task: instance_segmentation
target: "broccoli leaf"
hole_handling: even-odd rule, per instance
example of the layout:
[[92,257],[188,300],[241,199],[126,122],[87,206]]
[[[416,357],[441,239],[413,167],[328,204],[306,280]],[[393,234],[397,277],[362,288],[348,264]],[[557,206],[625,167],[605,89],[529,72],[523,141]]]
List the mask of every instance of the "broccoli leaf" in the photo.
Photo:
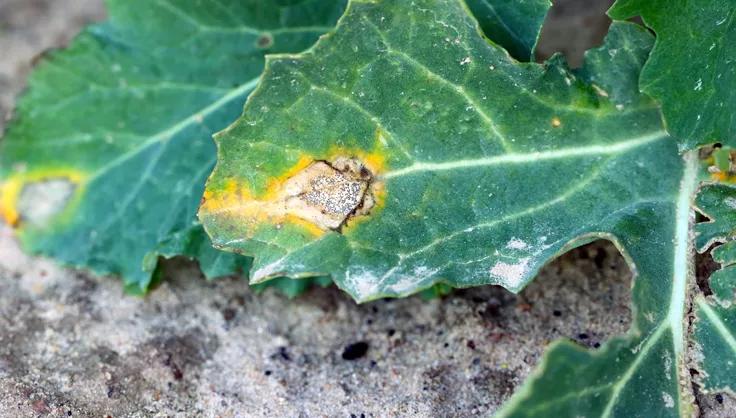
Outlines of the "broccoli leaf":
[[498,47],[486,41],[461,1],[351,2],[337,29],[304,54],[270,57],[262,81],[237,123],[215,137],[219,147],[218,163],[206,189],[199,216],[216,246],[256,256],[251,281],[263,282],[277,276],[304,277],[326,273],[358,301],[413,293],[440,282],[457,287],[496,283],[516,292],[532,279],[543,264],[571,247],[602,237],[615,241],[636,273],[634,292],[635,316],[631,331],[592,352],[568,342],[555,343],[536,374],[500,414],[504,416],[679,416],[690,411],[691,388],[680,379],[685,357],[684,319],[692,249],[690,241],[691,203],[700,173],[696,155],[680,158],[675,141],[664,132],[657,104],[638,92],[638,74],[653,43],[653,37],[636,24],[614,23],[604,46],[587,54],[585,67],[573,75],[557,58],[543,65],[517,63]]
[[258,283],[280,276],[303,277],[328,274],[359,302],[386,296],[403,296],[442,282],[458,287],[495,283],[519,291],[545,262],[571,246],[613,232],[629,213],[670,203],[677,192],[682,163],[672,139],[663,130],[656,104],[636,91],[636,70],[653,39],[640,28],[629,24],[615,25],[614,38],[624,52],[611,64],[608,51],[598,53],[580,77],[569,72],[557,58],[544,65],[517,63],[498,47],[487,42],[461,2],[445,0],[436,4],[395,1],[351,3],[338,28],[306,53],[269,57],[262,83],[250,99],[243,117],[215,138],[219,144],[219,161],[207,188],[199,216],[217,247],[256,256],[251,281]]
[[736,50],[733,46],[736,41],[736,4],[730,0],[618,0],[608,14],[615,19],[623,19],[639,15],[656,33],[658,39],[642,72],[640,81],[643,91],[660,101],[668,130],[677,139],[682,150],[694,149],[700,145],[718,142],[732,146],[736,145],[736,91],[730,87],[736,84]]
[[266,53],[298,52],[311,46],[321,34],[331,29],[344,8],[344,2],[319,0],[291,1],[232,0],[180,1],[109,0],[109,21],[86,29],[67,49],[47,55],[30,77],[28,92],[22,98],[0,148],[0,212],[8,222],[15,225],[26,248],[99,273],[121,274],[130,291],[146,291],[158,254],[175,255],[181,251],[202,261],[206,274],[234,273],[233,268],[250,262],[229,254],[215,254],[195,217],[206,177],[215,162],[215,147],[210,137],[239,114],[246,98],[258,82]]
[[712,252],[714,260],[721,264],[722,268],[710,275],[710,289],[714,292],[712,296],[698,295],[695,300],[696,321],[692,338],[698,350],[696,358],[700,360],[703,390],[710,391],[736,390],[736,240],[736,186],[719,183],[704,186],[698,194],[696,202],[699,211],[710,218],[709,222],[698,223],[696,227],[697,244],[700,251],[705,251],[715,243],[724,243],[714,248]]
[[522,61],[528,61],[534,59],[534,52],[545,17],[551,5],[550,0],[467,0],[467,5],[478,21],[485,35],[494,42],[505,48],[510,55]]

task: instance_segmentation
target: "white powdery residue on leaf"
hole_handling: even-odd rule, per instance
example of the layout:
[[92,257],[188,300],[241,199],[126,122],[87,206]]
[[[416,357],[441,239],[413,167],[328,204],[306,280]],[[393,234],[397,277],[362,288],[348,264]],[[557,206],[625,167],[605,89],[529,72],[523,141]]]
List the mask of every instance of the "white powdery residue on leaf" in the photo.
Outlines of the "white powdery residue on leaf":
[[673,408],[675,404],[674,405],[674,400],[672,396],[669,394],[665,392],[662,392],[662,398],[665,404],[665,407],[669,408]]
[[671,375],[672,359],[669,352],[665,350],[663,361],[664,359],[665,375],[668,380],[671,380]]
[[352,291],[357,301],[363,301],[377,294],[378,289],[377,285],[379,281],[377,276],[371,272],[361,269],[361,270],[352,272],[348,270],[345,277],[346,284]]
[[730,197],[728,197],[724,199],[724,204],[726,205],[732,209],[736,209],[736,198]]
[[252,274],[252,280],[255,282],[259,282],[261,279],[273,276],[276,274],[281,274],[285,267],[283,263],[283,258],[262,267],[256,270]]
[[431,269],[425,266],[418,266],[413,270],[411,275],[404,275],[395,283],[388,287],[389,290],[400,295],[405,294],[415,288],[424,281],[438,272],[438,269]]
[[528,244],[521,240],[517,238],[514,237],[506,244],[506,248],[510,249],[514,249],[521,250],[528,248]]
[[653,323],[655,319],[655,317],[653,313],[651,312],[645,312],[643,316],[651,323]]
[[397,282],[389,286],[388,289],[392,292],[398,295],[403,294],[412,288],[416,284],[416,280],[410,276],[402,276]]
[[703,82],[701,77],[700,79],[698,79],[695,86],[693,90],[695,91],[699,91],[702,90],[702,86]]
[[507,288],[512,289],[517,289],[528,270],[528,266],[531,259],[530,257],[519,260],[517,264],[511,264],[499,261],[491,268],[490,272],[491,276],[499,280],[499,284]]
[[427,277],[432,275],[438,271],[437,269],[431,269],[425,266],[417,266],[413,271],[414,276],[420,279],[423,279]]
[[554,243],[552,244],[547,244],[545,245],[542,240],[537,248],[537,252],[534,254],[537,255],[550,248],[552,248]]

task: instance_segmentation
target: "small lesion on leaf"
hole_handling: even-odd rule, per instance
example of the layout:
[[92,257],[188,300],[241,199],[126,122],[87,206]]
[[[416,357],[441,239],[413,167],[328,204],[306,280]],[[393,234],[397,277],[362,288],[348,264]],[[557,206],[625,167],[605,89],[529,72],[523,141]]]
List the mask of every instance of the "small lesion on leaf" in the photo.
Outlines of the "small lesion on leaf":
[[256,47],[260,49],[265,49],[270,48],[273,46],[274,40],[273,35],[269,33],[265,32],[259,35],[256,40]]
[[351,216],[366,215],[374,205],[375,200],[370,187],[374,175],[357,158],[339,157],[331,162],[322,160],[314,162],[287,180],[284,184],[285,205],[287,211],[324,229],[339,230]]
[[383,188],[376,174],[376,157],[371,154],[357,156],[344,152],[330,154],[330,158],[320,159],[302,156],[297,163],[280,176],[271,178],[265,192],[260,196],[254,196],[247,184],[231,179],[222,190],[207,189],[202,202],[200,216],[205,217],[226,213],[238,216],[249,230],[254,230],[260,224],[270,224],[281,229],[286,223],[300,226],[314,236],[319,236],[328,231],[341,232],[351,222],[368,215],[378,206]]
[[18,201],[18,211],[23,222],[37,226],[42,226],[46,225],[57,215],[63,212],[72,198],[77,187],[75,183],[66,178],[62,178],[56,177],[26,184],[22,191]]
[[6,223],[15,228],[19,228],[24,225],[30,225],[41,227],[46,225],[68,208],[82,182],[83,175],[75,170],[61,170],[45,169],[33,172],[19,172],[4,179],[0,186],[0,216]]

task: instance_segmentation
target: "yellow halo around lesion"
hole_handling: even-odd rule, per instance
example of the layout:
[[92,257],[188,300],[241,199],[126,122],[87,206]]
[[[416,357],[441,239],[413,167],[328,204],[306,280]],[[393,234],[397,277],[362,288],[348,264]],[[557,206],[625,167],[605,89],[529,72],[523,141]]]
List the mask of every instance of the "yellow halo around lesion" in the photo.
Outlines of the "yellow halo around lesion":
[[723,183],[727,183],[736,184],[736,175],[730,174],[726,172],[715,172],[710,174],[712,180]]
[[[333,146],[325,153],[321,155],[302,153],[297,156],[295,163],[278,175],[266,180],[265,191],[257,194],[252,191],[256,188],[241,178],[228,178],[219,190],[211,187],[205,191],[200,210],[200,218],[228,214],[237,216],[239,223],[245,223],[245,233],[250,236],[260,225],[269,224],[278,227],[288,224],[296,226],[313,237],[320,237],[330,230],[290,212],[284,200],[287,182],[318,161],[332,162],[340,158],[353,158],[359,160],[371,173],[373,180],[369,187],[374,200],[372,212],[382,207],[385,200],[385,188],[378,179],[381,173],[386,172],[387,160],[385,151],[377,140],[377,146],[371,151],[355,148]],[[371,218],[370,214],[351,217],[345,226],[350,228],[354,223]]]
[[[19,228],[21,224],[22,216],[19,210],[19,201],[24,188],[29,184],[55,179],[62,179],[70,182],[76,187],[75,195],[79,195],[81,186],[83,186],[84,180],[87,177],[85,173],[78,169],[65,167],[61,168],[44,168],[21,172],[17,172],[6,177],[0,184],[0,216],[6,223],[15,228]],[[70,200],[76,200],[73,196]]]

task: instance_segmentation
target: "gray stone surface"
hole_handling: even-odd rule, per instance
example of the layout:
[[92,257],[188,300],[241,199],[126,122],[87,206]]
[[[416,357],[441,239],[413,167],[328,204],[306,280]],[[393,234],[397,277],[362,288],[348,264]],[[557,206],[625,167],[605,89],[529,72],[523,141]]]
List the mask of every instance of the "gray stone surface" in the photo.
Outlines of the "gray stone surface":
[[[195,265],[178,260],[167,264],[167,281],[146,298],[124,297],[118,281],[58,267],[52,262],[23,254],[7,227],[0,230],[0,394],[1,416],[62,416],[71,410],[72,416],[328,416],[479,416],[495,410],[527,376],[548,342],[559,337],[571,337],[590,347],[626,329],[629,319],[629,276],[626,265],[610,245],[594,245],[572,252],[547,267],[536,282],[517,297],[496,286],[460,291],[442,299],[425,301],[418,297],[358,305],[335,288],[315,289],[292,301],[273,292],[254,295],[243,281],[232,278],[209,283],[203,280]],[[353,361],[342,359],[346,345],[364,341],[369,345],[365,355]]]
[[[162,417],[359,416],[376,417],[391,416],[464,417],[489,415],[520,385],[551,340],[566,336],[592,348],[629,327],[630,270],[611,244],[597,243],[575,250],[547,266],[536,281],[518,296],[493,286],[460,291],[441,299],[425,301],[417,297],[358,305],[335,288],[315,289],[292,301],[270,290],[257,296],[235,277],[206,283],[194,264],[177,259],[166,263],[166,282],[145,298],[124,296],[119,281],[61,267],[49,260],[24,254],[8,227],[0,226],[0,417]],[[48,47],[64,45],[84,23],[104,16],[100,0],[0,0],[0,114],[7,115],[35,56]],[[545,56],[562,44],[576,63],[582,50],[603,37],[605,20],[586,1],[560,1],[544,32],[559,37],[546,41],[540,49]],[[699,396],[707,416],[726,416],[734,410],[733,399]],[[352,361],[342,358],[346,346],[367,342],[367,352]],[[582,22],[589,29],[573,41],[568,26]]]

